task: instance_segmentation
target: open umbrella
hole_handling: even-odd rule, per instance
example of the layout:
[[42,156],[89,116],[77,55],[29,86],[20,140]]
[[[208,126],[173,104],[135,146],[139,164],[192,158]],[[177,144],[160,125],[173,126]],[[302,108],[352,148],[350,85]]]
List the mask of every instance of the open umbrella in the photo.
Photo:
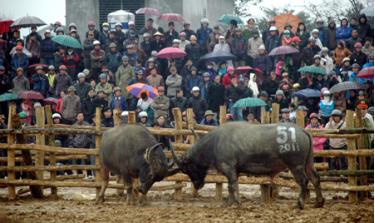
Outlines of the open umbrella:
[[183,19],[182,15],[175,13],[164,13],[160,15],[159,20],[172,21],[178,22],[182,22],[184,21],[184,17]]
[[253,107],[257,107],[266,106],[267,104],[262,100],[258,98],[249,97],[238,100],[233,106],[235,108],[240,108]]
[[300,90],[294,93],[294,95],[298,97],[311,98],[319,98],[321,94],[321,92],[319,90],[307,88],[307,89]]
[[22,28],[34,26],[39,26],[46,25],[46,23],[37,17],[33,16],[24,16],[26,17],[22,17],[14,21],[11,25],[11,27],[20,27]]
[[147,7],[143,8],[140,8],[134,13],[139,14],[143,14],[147,16],[160,16],[160,11],[158,9]]
[[43,68],[47,68],[48,66],[49,65],[38,63],[37,64],[33,64],[28,67],[30,68],[34,68],[38,66],[42,66]]
[[335,93],[350,90],[356,90],[363,89],[364,87],[356,82],[350,81],[343,81],[345,82],[338,83],[331,87],[329,91],[332,93]]
[[22,91],[18,94],[19,98],[23,99],[36,100],[40,100],[44,99],[44,96],[39,92],[30,90],[28,91]]
[[271,52],[269,54],[270,56],[283,55],[297,53],[299,52],[298,49],[295,48],[290,46],[281,46],[277,47],[271,50]]
[[82,47],[78,40],[68,35],[57,35],[52,38],[52,41],[57,43],[63,46],[74,48],[78,48],[81,49]]
[[360,71],[357,76],[357,78],[374,78],[374,67],[368,67],[364,68],[361,70]]
[[58,103],[58,99],[57,98],[49,97],[44,99],[43,98],[43,102],[46,104],[57,104]]
[[298,25],[301,21],[301,19],[297,16],[290,13],[284,13],[274,17],[274,21],[277,23],[275,24],[279,31],[279,32],[283,32],[285,25],[291,25],[292,27],[292,31],[295,33],[297,29]]
[[182,58],[186,56],[187,55],[182,49],[173,47],[168,47],[163,49],[158,52],[157,57],[163,59],[171,59]]
[[137,84],[133,84],[127,87],[127,91],[131,94],[136,97],[139,97],[142,92],[146,92],[147,93],[149,97],[153,98],[157,96],[158,96],[158,94],[157,89],[153,88],[152,86],[141,83],[135,83]]
[[326,75],[326,72],[324,68],[319,67],[311,65],[312,66],[305,66],[298,69],[298,72],[302,73],[306,73],[317,74]]
[[224,14],[217,20],[220,22],[226,24],[230,24],[232,20],[236,21],[238,25],[239,24],[243,24],[243,22],[241,18],[235,15],[231,14]]
[[200,60],[217,61],[222,61],[231,60],[235,58],[235,56],[233,54],[221,51],[214,51],[209,53],[208,53],[201,57]]
[[12,93],[4,93],[0,95],[0,102],[15,100],[19,99],[19,98],[16,94]]
[[249,66],[240,66],[236,68],[237,73],[246,73],[252,70],[253,70],[253,68]]

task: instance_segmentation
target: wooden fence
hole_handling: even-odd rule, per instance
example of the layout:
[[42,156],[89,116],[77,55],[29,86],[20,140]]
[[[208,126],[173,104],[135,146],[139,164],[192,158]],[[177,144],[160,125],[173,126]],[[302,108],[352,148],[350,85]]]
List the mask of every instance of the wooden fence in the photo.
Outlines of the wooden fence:
[[[0,144],[0,149],[7,149],[7,157],[0,157],[0,163],[7,164],[0,167],[0,171],[7,171],[8,179],[0,179],[0,185],[8,187],[8,199],[13,200],[19,195],[30,191],[34,197],[43,197],[43,189],[51,188],[51,195],[56,196],[58,187],[76,187],[97,188],[97,195],[101,185],[101,174],[95,174],[95,180],[83,180],[83,175],[78,174],[70,176],[58,176],[56,171],[71,170],[88,170],[99,171],[101,166],[98,154],[102,133],[109,128],[100,127],[101,113],[100,107],[96,109],[95,126],[71,126],[52,123],[51,107],[37,108],[36,113],[36,126],[21,127],[14,105],[9,107],[8,129],[0,129],[0,136],[6,136],[8,142]],[[313,136],[332,138],[347,138],[348,150],[331,150],[315,152],[314,157],[348,157],[348,170],[329,170],[326,162],[314,164],[321,176],[323,190],[340,191],[348,191],[350,202],[358,202],[359,195],[367,196],[369,191],[373,191],[373,185],[368,176],[373,175],[373,171],[367,169],[366,157],[373,157],[373,149],[364,149],[363,136],[374,131],[362,128],[361,118],[355,118],[353,111],[346,111],[346,128],[338,130],[309,130]],[[170,129],[164,129],[148,128],[154,135],[174,137],[175,141],[173,144],[178,154],[182,154],[193,145],[197,139],[191,130],[200,136],[205,134],[217,127],[201,125],[194,122],[192,109],[187,109],[187,116],[184,122],[180,109],[172,109],[176,128]],[[290,173],[284,172],[274,178],[239,176],[239,184],[254,184],[261,185],[262,198],[266,202],[271,200],[275,186],[298,188]],[[95,148],[91,149],[70,148],[58,147],[54,145],[54,135],[89,134],[95,135]],[[176,183],[163,186],[154,186],[151,190],[175,190],[176,200],[181,197],[183,187],[190,181],[187,175],[179,173],[163,180]],[[211,170],[206,178],[206,183],[216,183],[216,199],[222,199],[223,183],[227,182],[225,177]],[[279,122],[279,104],[272,104],[272,114],[263,110],[261,120],[262,124]],[[95,165],[57,165],[58,161],[83,159],[89,156],[95,156]],[[221,106],[219,116],[220,125],[225,122],[226,107]],[[124,187],[118,182],[111,181],[108,187],[118,189],[120,194]],[[115,126],[121,125],[120,112],[115,110],[114,115]],[[21,171],[29,173],[27,179],[16,179],[16,173]],[[297,112],[297,125],[304,126],[303,113]],[[132,124],[136,122],[135,112],[129,112],[128,123]],[[24,139],[31,136],[35,137],[35,144],[27,144]],[[16,186],[30,186],[29,190],[16,190]],[[166,151],[167,156],[171,157],[170,151]],[[193,195],[196,197],[197,193],[193,188]],[[112,181],[117,179],[111,176]],[[311,190],[312,185],[308,185]],[[48,165],[44,164],[48,161]]]

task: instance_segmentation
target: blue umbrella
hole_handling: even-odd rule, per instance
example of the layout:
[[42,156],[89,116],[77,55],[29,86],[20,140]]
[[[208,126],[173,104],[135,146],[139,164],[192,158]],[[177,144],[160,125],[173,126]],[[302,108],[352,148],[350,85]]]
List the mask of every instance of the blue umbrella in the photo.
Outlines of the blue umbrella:
[[313,98],[320,97],[321,94],[319,90],[307,88],[307,89],[300,90],[294,93],[294,95],[298,97]]

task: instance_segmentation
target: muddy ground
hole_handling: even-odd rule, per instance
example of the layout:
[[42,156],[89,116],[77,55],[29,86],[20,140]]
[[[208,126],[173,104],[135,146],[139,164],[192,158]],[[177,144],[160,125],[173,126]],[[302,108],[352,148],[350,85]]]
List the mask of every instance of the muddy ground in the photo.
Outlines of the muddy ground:
[[[346,199],[346,193],[325,192],[326,203],[324,208],[313,208],[314,192],[311,193],[311,200],[307,202],[304,210],[299,210],[294,207],[298,193],[287,188],[282,188],[276,201],[271,204],[262,204],[259,186],[251,185],[240,185],[242,201],[241,208],[221,208],[222,202],[214,199],[215,192],[213,183],[202,188],[197,198],[192,197],[190,185],[184,189],[184,193],[181,201],[176,201],[173,197],[173,191],[162,192],[150,192],[147,205],[143,207],[126,205],[125,198],[117,196],[114,190],[107,190],[105,203],[101,205],[94,205],[95,189],[63,188],[58,190],[59,198],[55,200],[48,196],[49,190],[45,190],[48,197],[41,200],[36,200],[27,195],[21,197],[16,201],[6,201],[7,188],[0,189],[0,222],[75,222],[79,223],[106,222],[197,222],[254,222],[258,223],[267,222],[336,222],[374,222],[373,200],[365,200],[358,204],[349,204]],[[224,193],[225,198],[228,193]]]

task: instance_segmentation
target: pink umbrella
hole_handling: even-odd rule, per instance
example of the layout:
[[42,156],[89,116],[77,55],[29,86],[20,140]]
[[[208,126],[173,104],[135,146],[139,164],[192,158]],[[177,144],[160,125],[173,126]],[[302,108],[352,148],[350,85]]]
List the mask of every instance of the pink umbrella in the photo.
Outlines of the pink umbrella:
[[143,14],[147,16],[160,16],[160,11],[158,9],[145,7],[146,8],[140,8],[134,13],[139,14]]
[[296,53],[300,52],[295,48],[290,46],[279,46],[281,47],[277,47],[271,50],[271,52],[269,54],[270,56],[283,55]]
[[58,103],[58,99],[57,98],[49,97],[44,99],[43,98],[43,102],[46,104],[57,104]]
[[157,57],[163,59],[171,59],[182,58],[186,56],[187,55],[184,51],[179,48],[169,47],[163,49],[158,52]]
[[33,100],[40,100],[44,99],[44,96],[39,92],[30,90],[28,91],[22,91],[17,95],[22,99],[28,100],[26,99]]
[[240,66],[236,68],[236,71],[239,73],[247,73],[249,71],[253,70],[253,68],[249,66]]
[[182,22],[184,21],[184,17],[183,19],[182,15],[175,13],[164,13],[160,15],[159,20],[174,21],[178,22]]
[[368,67],[364,68],[361,70],[360,71],[357,76],[359,78],[374,78],[374,67]]

